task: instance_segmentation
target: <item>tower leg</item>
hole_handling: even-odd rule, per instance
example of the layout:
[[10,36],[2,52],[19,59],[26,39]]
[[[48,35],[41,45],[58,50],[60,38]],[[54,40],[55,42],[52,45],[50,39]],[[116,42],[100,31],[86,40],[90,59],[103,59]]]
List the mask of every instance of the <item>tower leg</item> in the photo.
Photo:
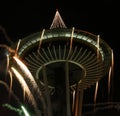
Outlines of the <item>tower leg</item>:
[[66,84],[66,98],[67,112],[67,116],[71,116],[70,103],[70,95],[69,82],[69,65],[68,61],[66,61],[65,66],[65,70]]
[[81,91],[79,93],[79,115],[77,116],[82,116],[82,108],[83,100],[83,96],[84,90],[82,88]]

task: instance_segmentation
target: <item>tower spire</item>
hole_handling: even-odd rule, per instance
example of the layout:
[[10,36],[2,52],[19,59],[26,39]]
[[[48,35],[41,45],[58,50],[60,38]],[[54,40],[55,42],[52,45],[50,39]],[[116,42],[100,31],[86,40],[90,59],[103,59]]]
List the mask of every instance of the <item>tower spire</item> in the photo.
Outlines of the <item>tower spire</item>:
[[50,29],[57,28],[67,28],[60,15],[57,9],[52,23],[50,27]]

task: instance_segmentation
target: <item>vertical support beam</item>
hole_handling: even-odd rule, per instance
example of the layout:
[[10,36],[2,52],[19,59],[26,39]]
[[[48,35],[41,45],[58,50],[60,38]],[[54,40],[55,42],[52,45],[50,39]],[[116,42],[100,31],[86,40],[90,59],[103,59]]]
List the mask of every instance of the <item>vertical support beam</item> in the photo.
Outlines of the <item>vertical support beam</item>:
[[52,108],[51,110],[52,106],[51,108],[51,103],[49,91],[48,85],[47,76],[46,68],[43,64],[42,70],[43,78],[45,86],[45,92],[48,106],[47,111],[48,115],[47,113],[47,116],[53,116],[52,113]]
[[66,60],[65,65],[65,70],[66,84],[66,98],[67,112],[67,116],[71,116],[71,111],[70,108],[71,110],[70,105],[70,96],[69,83],[69,65],[68,60]]
[[79,115],[77,116],[82,116],[82,110],[83,98],[84,90],[82,88],[79,93]]

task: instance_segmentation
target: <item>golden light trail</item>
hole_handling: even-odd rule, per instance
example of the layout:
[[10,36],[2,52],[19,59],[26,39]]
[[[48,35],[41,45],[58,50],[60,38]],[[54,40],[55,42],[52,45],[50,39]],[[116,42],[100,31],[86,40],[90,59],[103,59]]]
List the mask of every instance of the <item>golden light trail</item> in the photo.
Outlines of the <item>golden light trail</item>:
[[[13,67],[11,67],[11,69],[17,78],[24,92],[25,93],[26,93],[28,99],[31,103],[33,106],[35,111],[36,111],[38,112],[34,112],[40,115],[41,114],[37,111],[39,111],[37,105],[37,104],[28,86],[21,74]],[[25,97],[25,96],[24,95],[24,97]]]
[[78,116],[79,108],[78,109],[79,105],[79,84],[77,82],[76,88],[77,86],[76,90],[75,101],[74,114],[74,116]]
[[113,75],[114,63],[114,54],[112,49],[111,48],[111,53],[112,61],[111,65],[112,71],[112,75]]
[[6,69],[8,72],[9,64],[9,55],[7,53],[6,57],[7,55],[7,64]]
[[94,111],[95,113],[96,103],[97,96],[98,90],[98,82],[97,80],[96,84],[94,96]]
[[24,74],[24,75],[27,79],[28,81],[29,79],[29,84],[30,84],[32,88],[33,86],[33,88],[36,92],[36,93],[40,99],[43,105],[44,112],[46,112],[46,105],[44,99],[40,90],[40,88],[38,88],[38,86],[34,79],[34,78],[29,70],[25,64],[20,60],[18,60],[20,59],[16,57],[18,56],[13,56],[13,58],[17,63],[18,64],[20,69],[21,69]]
[[71,52],[73,41],[74,32],[75,28],[73,26],[72,31],[72,33],[70,41],[70,50]]
[[8,71],[10,78],[10,87],[9,96],[9,100],[10,98],[10,97],[12,89],[12,84],[13,80],[12,76],[12,72],[10,70]]
[[98,89],[98,82],[97,80],[96,84],[94,97],[94,104],[96,104],[96,101]]
[[110,94],[110,92],[111,80],[111,72],[112,68],[110,67],[109,71],[108,82],[108,98]]
[[40,97],[42,95],[40,90],[39,89],[37,84],[34,79],[34,78],[29,70],[25,64],[15,56],[13,56],[13,60],[14,58],[15,60],[18,64],[22,71],[25,75],[25,76],[29,81],[30,79],[30,82],[34,89],[36,89]]
[[20,73],[13,67],[11,67],[12,70],[15,75],[20,83],[23,90],[24,96],[25,99],[25,94],[26,92],[29,97],[30,95],[30,91],[25,81]]
[[70,46],[67,58],[68,59],[70,55],[72,48],[73,41],[74,31],[74,26],[72,29],[72,32],[70,40]]
[[[114,56],[113,49],[111,49],[112,60],[111,67],[111,79],[110,79],[112,83],[111,84],[113,85],[113,81],[114,69]],[[113,86],[110,86],[112,87],[111,90],[112,88],[113,90]]]
[[6,48],[10,53],[15,53],[15,50],[8,46],[3,44],[0,44],[0,47]]
[[[33,85],[34,88],[38,88],[33,76],[32,76],[31,72],[30,72],[25,64],[20,60],[18,60],[20,59],[15,56],[13,56],[13,58],[18,64],[21,69],[24,73],[26,77],[26,78],[30,80],[32,85]],[[41,91],[39,94],[41,95]]]
[[114,56],[112,48],[111,50],[111,65],[109,70],[108,81],[108,100],[110,100],[110,96],[111,88],[111,81],[113,80],[111,80],[113,76],[113,72],[114,64]]
[[15,52],[15,56],[17,53],[20,45],[21,39],[19,39]]
[[74,111],[75,99],[75,90],[73,90],[73,98],[72,107],[72,111]]
[[38,49],[38,51],[41,47],[43,38],[45,30],[46,29],[43,29],[40,39]]

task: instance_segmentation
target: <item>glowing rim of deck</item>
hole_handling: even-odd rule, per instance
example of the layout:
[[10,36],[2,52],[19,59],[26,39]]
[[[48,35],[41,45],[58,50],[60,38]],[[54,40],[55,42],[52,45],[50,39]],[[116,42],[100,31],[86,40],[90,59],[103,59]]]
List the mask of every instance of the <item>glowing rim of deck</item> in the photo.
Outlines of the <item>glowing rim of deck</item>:
[[[98,48],[97,41],[97,35],[96,38],[96,42],[94,39],[84,35],[80,34],[74,33],[73,38],[75,38],[81,40],[85,42],[89,42],[88,43],[93,45],[93,46],[97,48],[98,50],[99,49],[100,52],[102,57],[102,60],[104,60],[104,53],[102,49],[102,47],[100,47]],[[53,39],[57,37],[65,37],[63,38],[67,37],[71,38],[71,31],[67,32],[69,31],[65,32],[59,32],[55,33],[57,32],[53,33],[55,32],[51,33],[45,33],[43,37],[43,41],[47,39],[53,38]],[[40,41],[40,37],[39,35],[38,37],[33,39],[33,40],[28,41],[25,45],[22,46],[22,49],[21,47],[18,53],[19,56],[21,56],[21,55],[24,51],[25,49],[34,44]],[[89,33],[84,31],[84,33],[88,34]],[[90,34],[93,36],[96,36],[94,35]],[[35,35],[37,34],[36,32]],[[40,33],[38,34],[40,35]],[[29,35],[28,37],[30,37]]]

